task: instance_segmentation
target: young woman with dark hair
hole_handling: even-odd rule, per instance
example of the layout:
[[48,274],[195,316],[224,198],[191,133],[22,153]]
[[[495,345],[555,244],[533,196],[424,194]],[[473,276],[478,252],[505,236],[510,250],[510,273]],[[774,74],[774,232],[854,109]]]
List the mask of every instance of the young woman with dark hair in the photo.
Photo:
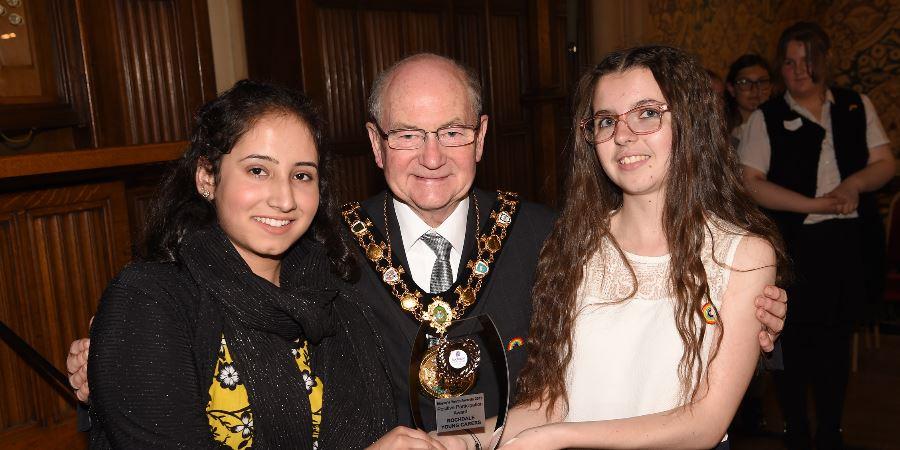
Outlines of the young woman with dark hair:
[[518,405],[510,413],[501,448],[520,449],[597,448],[712,448],[720,444],[754,370],[758,356],[755,294],[772,282],[783,260],[775,228],[744,193],[739,180],[737,160],[727,144],[721,110],[703,70],[690,55],[671,47],[649,46],[614,52],[581,78],[575,96],[574,127],[579,131],[569,163],[565,200],[558,220],[540,255],[534,291],[534,312],[528,344],[528,361],[518,380]]
[[[187,151],[167,175],[150,210],[139,260],[126,267],[107,288],[92,326],[90,364],[92,448],[363,448],[382,436],[395,421],[394,406],[379,339],[349,282],[355,274],[354,260],[338,232],[327,151],[322,145],[323,121],[307,97],[299,93],[273,85],[244,80],[199,110]],[[422,448],[441,448],[421,432]]]
[[814,23],[800,22],[784,30],[779,40],[776,60],[786,92],[769,100],[751,115],[739,151],[743,166],[743,180],[752,196],[776,222],[784,238],[796,272],[796,281],[789,289],[794,303],[783,345],[785,371],[775,377],[787,425],[789,448],[810,448],[811,436],[807,412],[806,390],[811,384],[816,406],[816,448],[825,449],[842,447],[840,427],[850,359],[850,335],[861,310],[865,310],[866,298],[880,301],[884,274],[884,229],[873,192],[894,177],[895,165],[887,137],[871,101],[864,94],[828,85],[829,37]]
[[744,54],[731,64],[725,81],[726,89],[726,116],[728,123],[728,129],[735,142],[740,141],[740,135],[751,113],[758,108],[760,104],[767,101],[772,92],[772,74],[769,65],[764,58],[755,54]]

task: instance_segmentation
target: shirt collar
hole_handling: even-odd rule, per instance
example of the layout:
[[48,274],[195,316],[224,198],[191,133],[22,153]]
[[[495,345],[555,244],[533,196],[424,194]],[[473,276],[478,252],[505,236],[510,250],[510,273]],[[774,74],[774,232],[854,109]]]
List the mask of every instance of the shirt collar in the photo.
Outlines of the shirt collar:
[[454,249],[461,253],[465,239],[466,226],[469,208],[469,196],[461,201],[450,215],[436,228],[432,228],[423,220],[407,205],[394,198],[393,205],[403,240],[404,250],[408,251],[419,239],[426,232],[433,230],[449,241]]
[[[814,122],[818,123],[818,122],[807,109],[800,105],[791,95],[789,91],[785,91],[784,98],[789,107],[793,110],[799,113],[808,119]],[[829,104],[833,104],[835,100],[834,99],[831,89],[826,89],[825,98],[825,102]]]

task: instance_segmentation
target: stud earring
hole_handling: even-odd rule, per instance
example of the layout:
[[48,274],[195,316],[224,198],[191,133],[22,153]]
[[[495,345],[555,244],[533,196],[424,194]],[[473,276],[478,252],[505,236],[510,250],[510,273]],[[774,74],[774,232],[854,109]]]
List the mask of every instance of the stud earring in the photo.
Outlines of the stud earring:
[[210,195],[211,195],[210,192],[205,189],[201,189],[201,193],[200,191],[201,196],[205,199],[209,199]]

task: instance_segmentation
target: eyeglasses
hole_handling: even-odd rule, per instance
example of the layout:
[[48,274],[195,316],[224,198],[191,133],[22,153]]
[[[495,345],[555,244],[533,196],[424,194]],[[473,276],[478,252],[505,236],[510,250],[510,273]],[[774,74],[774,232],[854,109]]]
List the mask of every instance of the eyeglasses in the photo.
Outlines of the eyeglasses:
[[769,89],[771,86],[771,80],[768,78],[764,78],[754,81],[746,78],[742,78],[735,81],[734,85],[739,91],[748,92],[755,88],[761,90]]
[[439,143],[445,147],[456,147],[468,145],[474,142],[480,125],[473,126],[461,125],[452,125],[441,127],[433,131],[428,131],[421,129],[395,129],[385,132],[377,122],[373,122],[375,126],[382,138],[386,140],[389,147],[394,149],[405,150],[411,150],[420,148],[425,142],[428,134],[433,133],[435,134]]
[[623,120],[630,131],[635,134],[640,135],[651,134],[660,130],[662,126],[662,117],[665,112],[669,112],[667,104],[657,104],[653,105],[643,105],[618,115],[603,112],[599,112],[590,117],[583,120],[579,123],[586,141],[590,144],[597,144],[605,142],[613,138],[615,134],[618,122]]

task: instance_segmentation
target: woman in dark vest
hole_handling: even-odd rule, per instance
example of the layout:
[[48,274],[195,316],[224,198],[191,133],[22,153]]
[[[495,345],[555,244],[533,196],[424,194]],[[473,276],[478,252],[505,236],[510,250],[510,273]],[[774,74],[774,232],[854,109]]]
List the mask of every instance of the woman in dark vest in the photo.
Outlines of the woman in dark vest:
[[744,181],[755,200],[770,213],[782,233],[794,265],[794,285],[788,290],[794,303],[783,340],[785,372],[777,378],[779,393],[787,424],[788,445],[792,448],[808,448],[811,444],[806,408],[806,387],[812,385],[816,408],[816,444],[818,449],[841,448],[840,424],[849,369],[851,332],[868,295],[878,295],[884,235],[873,192],[894,177],[894,162],[886,135],[870,100],[863,94],[827,85],[829,38],[817,24],[800,22],[784,30],[779,40],[776,60],[786,89],[785,95],[772,98],[751,115],[739,151],[744,168]]

